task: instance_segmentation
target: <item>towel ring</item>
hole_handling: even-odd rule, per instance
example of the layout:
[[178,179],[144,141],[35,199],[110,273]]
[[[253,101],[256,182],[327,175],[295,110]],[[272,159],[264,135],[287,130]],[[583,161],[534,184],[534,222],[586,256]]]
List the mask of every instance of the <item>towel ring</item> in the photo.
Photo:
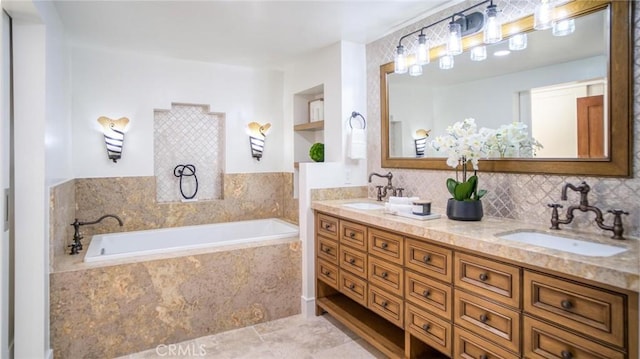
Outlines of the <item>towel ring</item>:
[[353,129],[352,120],[353,119],[358,117],[359,116],[362,120],[362,129],[365,129],[366,127],[366,121],[364,117],[359,113],[355,111],[353,111],[349,120],[349,125],[351,129]]

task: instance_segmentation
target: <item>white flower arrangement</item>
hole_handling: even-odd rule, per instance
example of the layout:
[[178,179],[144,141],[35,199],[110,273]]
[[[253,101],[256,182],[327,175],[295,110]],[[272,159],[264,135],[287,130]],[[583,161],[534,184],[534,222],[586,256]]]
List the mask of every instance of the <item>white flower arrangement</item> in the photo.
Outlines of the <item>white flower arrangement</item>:
[[468,118],[454,124],[446,129],[448,135],[436,137],[431,143],[432,147],[437,151],[446,153],[447,157],[447,165],[453,168],[457,168],[460,164],[465,168],[468,161],[472,163],[474,169],[478,170],[478,163],[479,159],[487,156],[485,143],[486,141],[486,133],[477,131],[477,126],[474,118]]
[[480,132],[485,138],[485,150],[488,157],[534,157],[537,151],[543,147],[541,143],[528,135],[528,126],[521,122],[513,122],[510,124],[501,126],[495,130],[483,128]]

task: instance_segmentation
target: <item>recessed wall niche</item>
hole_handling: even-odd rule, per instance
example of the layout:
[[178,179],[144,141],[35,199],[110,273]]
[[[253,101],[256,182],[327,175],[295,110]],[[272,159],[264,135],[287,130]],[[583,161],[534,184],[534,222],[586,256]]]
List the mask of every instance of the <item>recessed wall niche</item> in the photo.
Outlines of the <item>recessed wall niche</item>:
[[[156,196],[158,202],[180,202],[183,198],[180,191],[180,179],[174,175],[174,168],[179,165],[185,165],[190,164],[195,166],[198,185],[197,193],[194,199],[201,200],[222,199],[222,178],[224,166],[224,144],[225,138],[224,125],[225,113],[210,112],[209,106],[205,105],[172,103],[171,110],[154,110],[154,167],[156,182]],[[183,178],[185,192],[193,193],[194,183],[192,176]]]

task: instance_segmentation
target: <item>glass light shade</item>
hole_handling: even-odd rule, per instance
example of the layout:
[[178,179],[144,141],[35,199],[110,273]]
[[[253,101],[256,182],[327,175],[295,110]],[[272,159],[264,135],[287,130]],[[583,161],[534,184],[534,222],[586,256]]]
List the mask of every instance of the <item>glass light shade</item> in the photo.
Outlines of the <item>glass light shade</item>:
[[534,14],[534,29],[539,30],[543,30],[548,29],[552,27],[553,16],[553,12],[554,6],[551,0],[543,0],[535,7]]
[[487,9],[485,19],[484,39],[484,43],[488,44],[500,42],[503,36],[502,33],[502,27],[498,17],[498,13],[497,9],[495,5],[490,5]]
[[445,69],[443,70],[452,69],[454,66],[454,57],[451,55],[443,55],[439,60],[439,65],[440,69]]
[[473,48],[472,47],[470,54],[470,59],[473,61],[482,61],[486,59],[487,58],[487,54],[486,47],[484,46],[478,46]]
[[526,49],[527,47],[527,34],[525,33],[519,33],[509,38],[509,49],[513,51],[517,51]]
[[418,38],[418,47],[416,53],[416,63],[419,65],[425,65],[430,62],[429,53],[429,44],[425,34],[420,34]]
[[394,60],[394,72],[399,74],[403,74],[407,72],[408,68],[406,55],[404,53],[404,48],[401,44],[397,48],[396,54]]
[[451,22],[449,25],[449,34],[447,42],[447,55],[457,55],[461,54],[463,50],[462,47],[461,29],[461,25],[457,23]]
[[573,19],[566,19],[562,20],[553,22],[552,28],[552,32],[553,36],[565,36],[569,35],[575,31],[575,20]]
[[422,71],[422,66],[416,63],[410,66],[408,71],[410,76],[418,76],[422,75],[423,69]]
[[259,138],[265,138],[268,133],[271,126],[270,122],[263,125],[262,125],[256,122],[250,122],[247,126],[247,127],[246,131],[249,136]]

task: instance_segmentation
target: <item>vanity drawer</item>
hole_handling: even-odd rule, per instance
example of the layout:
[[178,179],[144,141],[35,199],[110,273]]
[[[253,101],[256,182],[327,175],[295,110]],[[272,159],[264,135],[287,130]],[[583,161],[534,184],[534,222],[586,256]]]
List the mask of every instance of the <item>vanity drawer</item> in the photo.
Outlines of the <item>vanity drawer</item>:
[[526,312],[570,328],[576,331],[608,342],[620,347],[624,347],[625,296],[598,289],[577,283],[529,271],[524,271],[524,308]]
[[455,279],[455,286],[466,289],[470,292],[476,293],[485,297],[516,308],[520,308],[520,289],[521,279],[520,268],[488,259],[462,253],[455,253],[455,266],[456,270]]
[[405,245],[406,261],[405,266],[416,271],[448,283],[452,281],[452,264],[453,256],[451,250],[425,243],[416,239],[406,238]]
[[523,349],[525,358],[538,359],[547,359],[551,358],[566,359],[624,359],[625,355],[610,348],[599,344],[590,339],[584,338],[562,329],[550,325],[526,316],[524,318],[524,328]]
[[325,238],[321,236],[317,236],[317,256],[337,265],[338,263],[338,242]]
[[345,244],[350,246],[361,251],[366,252],[367,250],[367,226],[362,225],[342,220],[340,222],[340,234],[339,239],[341,244]]
[[369,283],[374,284],[383,289],[402,298],[404,288],[403,286],[404,280],[402,267],[398,266],[377,258],[369,256],[368,261],[368,277]]
[[435,316],[412,305],[407,304],[406,311],[406,329],[409,333],[435,349],[451,357],[452,347],[452,338],[453,326],[449,323]]
[[405,289],[406,287],[405,297],[407,300],[449,320],[452,318],[452,303],[453,291],[451,287],[416,273],[406,270],[405,273]]
[[371,228],[368,231],[368,252],[379,257],[402,266],[404,257],[403,254],[403,237],[399,235]]
[[340,267],[349,271],[363,278],[367,278],[367,255],[361,252],[350,248],[346,246],[340,246],[340,256],[339,263]]
[[326,261],[322,259],[317,259],[317,272],[316,274],[318,279],[321,280],[335,289],[339,289],[338,282],[338,268],[337,266]]
[[340,271],[339,276],[339,290],[344,294],[349,297],[363,306],[367,306],[367,282],[364,280],[356,276],[344,271]]
[[477,296],[456,289],[454,303],[454,320],[455,324],[492,341],[517,354],[520,350],[520,313],[488,301]]
[[316,233],[317,233],[326,237],[332,239],[336,241],[338,240],[338,236],[339,222],[337,218],[322,214],[317,215]]
[[383,290],[372,285],[369,286],[368,301],[368,308],[402,329],[403,328],[404,312],[404,304],[402,300],[390,294]]
[[454,331],[454,358],[471,359],[518,359],[519,357],[488,341],[470,333],[462,328],[456,327]]

